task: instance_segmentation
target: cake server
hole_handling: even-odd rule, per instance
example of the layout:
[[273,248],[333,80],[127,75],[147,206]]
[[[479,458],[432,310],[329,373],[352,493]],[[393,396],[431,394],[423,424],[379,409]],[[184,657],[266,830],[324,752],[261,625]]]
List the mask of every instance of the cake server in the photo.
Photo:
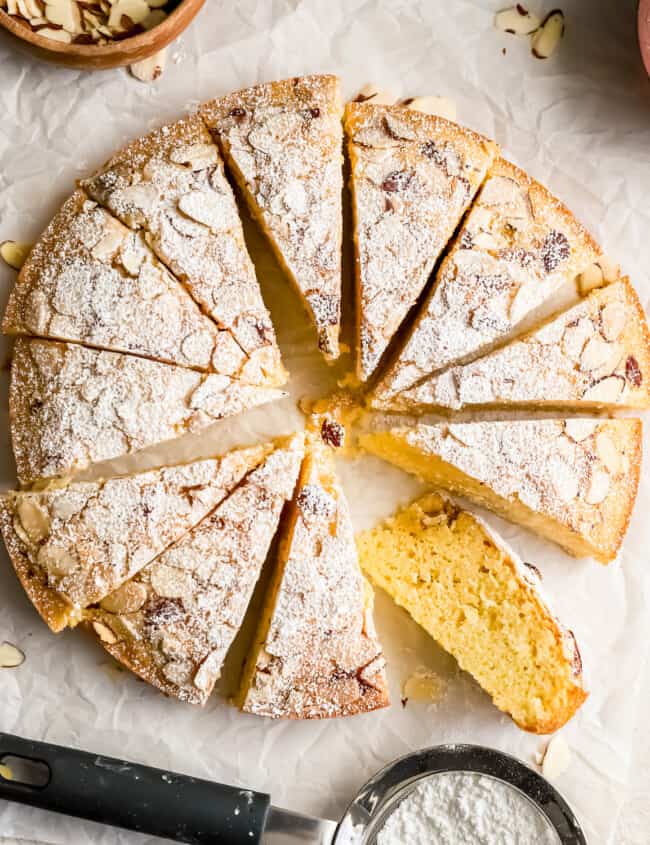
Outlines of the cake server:
[[586,845],[586,840],[570,808],[555,789],[542,776],[517,759],[492,749],[469,745],[445,745],[409,754],[386,766],[359,791],[340,822],[309,817],[271,806],[270,795],[220,784],[112,758],[0,733],[0,798],[72,816],[193,845],[372,845],[386,817],[423,777],[450,771],[475,772],[501,779],[518,789],[541,811],[557,835],[558,845]]

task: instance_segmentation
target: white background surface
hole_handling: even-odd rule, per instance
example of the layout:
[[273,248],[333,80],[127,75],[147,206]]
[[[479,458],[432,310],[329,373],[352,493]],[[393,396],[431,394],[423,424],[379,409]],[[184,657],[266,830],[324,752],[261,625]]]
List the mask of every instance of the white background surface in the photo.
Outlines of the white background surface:
[[[174,47],[166,74],[154,87],[138,83],[121,70],[91,75],[34,64],[0,45],[0,239],[34,240],[78,177],[88,173],[124,141],[167,119],[178,117],[196,102],[255,82],[315,71],[340,73],[348,97],[372,79],[404,95],[438,93],[456,99],[460,121],[497,139],[508,154],[562,197],[632,277],[647,309],[649,302],[650,85],[642,72],[635,41],[635,3],[603,0],[564,2],[568,33],[556,57],[545,63],[531,58],[526,42],[493,31],[492,13],[505,3],[485,1],[241,0],[237,3],[208,0],[202,15]],[[391,665],[392,708],[382,713],[334,723],[274,724],[237,713],[216,695],[203,712],[166,699],[113,666],[91,638],[77,631],[51,636],[30,607],[3,556],[0,567],[0,639],[20,644],[28,659],[20,669],[0,673],[0,729],[272,792],[276,805],[336,817],[368,775],[395,756],[444,740],[493,744],[530,762],[541,740],[524,734],[492,707],[487,697],[381,595],[377,601],[377,622]],[[648,560],[650,485],[645,473],[634,518],[620,560],[609,567],[570,559],[548,544],[492,518],[523,557],[540,566],[560,617],[577,633],[593,695],[564,733],[573,751],[572,766],[557,783],[582,820],[590,845],[646,845],[650,840],[650,748],[647,709],[646,654],[650,633]],[[313,350],[313,338],[296,302],[252,229],[251,246],[293,382],[294,397],[323,392],[342,371],[327,374]],[[419,490],[414,481],[373,459],[340,466],[358,528],[369,526]],[[67,845],[134,845],[148,841],[0,803],[0,835]],[[214,434],[219,445],[289,429],[300,419],[289,402]],[[448,693],[438,705],[399,704],[401,682],[420,664],[449,676]],[[2,410],[2,486],[14,485],[5,414]],[[13,277],[0,268],[0,296],[5,300]],[[6,408],[6,374],[3,370],[2,409]]]

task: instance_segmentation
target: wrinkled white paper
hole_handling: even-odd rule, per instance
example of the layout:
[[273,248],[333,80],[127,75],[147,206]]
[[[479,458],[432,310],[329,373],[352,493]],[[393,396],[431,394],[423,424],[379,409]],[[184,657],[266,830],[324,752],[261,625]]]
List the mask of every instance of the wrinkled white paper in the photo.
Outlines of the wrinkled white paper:
[[[491,20],[501,0],[420,0],[239,0],[238,4],[209,0],[199,18],[173,47],[165,76],[152,87],[133,80],[124,70],[93,74],[57,69],[19,57],[3,42],[0,48],[0,239],[34,240],[73,185],[128,139],[193,107],[197,102],[258,81],[317,71],[338,72],[350,97],[367,81],[377,81],[403,95],[443,94],[456,100],[460,121],[497,139],[506,152],[563,198],[632,277],[647,308],[650,300],[648,182],[650,127],[645,79],[634,43],[634,2],[564,2],[568,30],[556,56],[545,63],[532,58],[526,40],[496,33]],[[336,818],[366,779],[391,758],[425,746],[448,741],[486,743],[530,761],[544,742],[517,729],[464,674],[385,597],[378,595],[376,618],[389,661],[393,707],[383,712],[353,719],[318,723],[275,723],[239,713],[216,695],[203,711],[169,700],[115,667],[90,636],[78,631],[52,636],[30,606],[3,554],[0,569],[0,638],[20,645],[28,659],[18,670],[0,670],[0,729],[270,792],[276,805]],[[590,845],[619,841],[614,832],[627,789],[649,636],[650,575],[648,569],[650,483],[645,475],[623,552],[611,567],[571,559],[550,544],[494,518],[489,519],[525,558],[540,567],[559,616],[574,630],[582,650],[592,697],[563,733],[574,752],[571,766],[557,783],[583,822]],[[314,350],[314,335],[254,229],[249,228],[251,245],[292,380],[293,399],[329,391],[346,367],[327,371]],[[415,480],[369,457],[340,467],[357,528],[367,528],[421,490]],[[0,802],[0,835],[66,845],[146,842],[142,838]],[[290,400],[230,423],[199,447],[205,450],[291,430],[302,419]],[[439,704],[400,703],[401,683],[420,665],[449,677],[448,692]],[[2,486],[15,485],[6,422],[6,366],[2,374]],[[14,274],[0,269],[0,288],[6,300]]]

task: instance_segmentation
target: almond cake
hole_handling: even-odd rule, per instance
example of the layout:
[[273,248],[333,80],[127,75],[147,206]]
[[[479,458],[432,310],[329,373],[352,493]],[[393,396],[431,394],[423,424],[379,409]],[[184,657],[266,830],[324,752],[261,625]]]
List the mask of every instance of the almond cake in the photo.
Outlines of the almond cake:
[[554,297],[600,257],[600,248],[568,210],[548,190],[502,157],[490,169],[489,175],[440,268],[431,291],[405,341],[370,399],[373,408],[387,408],[393,396],[415,385],[430,375],[452,364],[468,362],[508,339],[539,310],[547,307]]
[[542,408],[551,407],[584,411],[620,408],[646,408],[650,406],[650,334],[641,305],[629,279],[625,278],[594,291],[580,302],[534,331],[468,364],[451,367],[394,396],[390,401],[391,409],[423,413],[435,409],[451,410],[520,407]]
[[555,732],[569,720],[587,697],[582,680],[582,662],[574,636],[557,621],[540,590],[541,576],[536,568],[523,563],[481,519],[434,492],[411,504],[374,529],[361,533],[357,539],[361,566],[374,583],[383,589],[478,681],[500,709],[509,714],[522,729],[541,734]]
[[215,373],[203,373],[132,356],[92,349],[78,345],[19,337],[14,348],[9,395],[11,440],[20,482],[25,486],[41,479],[78,473],[93,463],[112,459],[208,426],[220,419],[286,396],[281,390],[251,386]]
[[232,452],[220,458],[206,459],[98,482],[81,482],[36,492],[8,493],[0,502],[0,522],[6,546],[18,576],[32,602],[54,632],[78,622],[83,608],[102,599],[134,575],[153,558],[191,529],[234,489],[243,476],[263,460],[271,448],[255,447]]
[[392,338],[425,287],[436,262],[482,183],[498,148],[493,142],[442,118],[401,107],[351,103],[345,109],[345,127],[350,161],[354,224],[357,325],[357,375],[362,382],[371,377]]
[[187,702],[205,704],[218,678],[226,655],[240,627],[277,527],[285,501],[292,496],[303,452],[303,437],[300,433],[280,444],[258,468],[249,473],[235,490],[191,531],[144,568],[133,578],[87,613],[87,619],[110,654],[142,678],[168,695]]
[[336,477],[331,443],[343,440],[343,427],[334,419],[324,416],[313,421],[297,487],[281,542],[273,576],[252,650],[245,667],[238,703],[244,711],[273,718],[308,719],[353,715],[387,706],[389,702],[382,650],[377,638],[372,617],[373,603],[372,591],[361,575],[347,501]]
[[219,143],[227,163],[252,213],[265,233],[281,264],[303,299],[317,332],[319,348],[329,361],[338,358],[341,309],[342,180],[342,109],[338,78],[326,75],[312,75],[264,84],[233,93],[203,105],[199,111]]
[[185,286],[188,292],[219,328],[218,371],[257,385],[279,386],[285,383],[287,374],[283,368],[272,322],[263,301],[253,265],[245,245],[242,226],[233,194],[224,174],[222,158],[203,121],[198,117],[190,117],[162,127],[131,143],[118,153],[95,175],[80,184],[88,195],[133,230],[143,230],[146,240],[157,256]]
[[359,438],[362,447],[431,483],[463,496],[557,543],[576,558],[592,556],[605,564],[615,558],[628,526],[638,487],[641,457],[641,421],[634,419],[583,419],[575,418],[430,424],[365,434]]
[[240,362],[232,353],[230,333],[217,327],[200,309],[180,283],[172,276],[147,245],[142,234],[130,230],[78,190],[68,199],[29,254],[12,292],[3,321],[3,331],[8,334],[29,335],[82,343],[105,350],[135,354],[177,365],[237,376]]

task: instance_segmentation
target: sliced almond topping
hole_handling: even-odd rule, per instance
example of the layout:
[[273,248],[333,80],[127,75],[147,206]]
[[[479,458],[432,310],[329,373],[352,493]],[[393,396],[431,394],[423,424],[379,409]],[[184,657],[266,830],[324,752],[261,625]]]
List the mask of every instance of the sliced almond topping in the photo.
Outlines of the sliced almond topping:
[[457,111],[455,102],[445,97],[439,96],[424,96],[413,98],[405,102],[409,109],[444,118],[453,122],[457,120]]
[[580,359],[580,366],[582,370],[587,372],[598,371],[604,371],[603,374],[612,372],[620,361],[622,354],[622,350],[618,344],[610,343],[604,340],[599,336],[594,336],[589,339],[582,352]]
[[360,91],[354,101],[357,102],[368,102],[374,105],[392,105],[396,103],[398,99],[390,90],[373,84],[366,84]]
[[17,270],[21,269],[33,245],[12,241],[5,241],[0,246],[0,255],[7,265]]
[[522,4],[517,4],[516,6],[502,10],[495,15],[494,24],[496,28],[505,33],[520,35],[530,35],[540,27],[541,21],[539,17],[525,8]]
[[101,607],[108,612],[119,614],[132,613],[137,612],[144,604],[147,598],[147,589],[142,583],[130,581],[124,584],[124,585],[102,600]]
[[188,594],[192,588],[192,577],[190,573],[172,566],[166,565],[159,565],[152,570],[151,577],[151,584],[156,593],[163,598],[182,598]]
[[558,9],[549,13],[533,36],[531,46],[532,53],[536,58],[543,59],[551,57],[555,52],[564,34],[565,25],[563,12]]
[[623,331],[626,321],[626,310],[623,302],[610,302],[602,308],[600,314],[602,335],[609,341],[616,341]]
[[594,505],[598,505],[607,497],[610,487],[610,476],[607,472],[600,470],[595,470],[592,474],[588,490],[585,496],[585,501],[589,504]]
[[562,350],[571,360],[576,361],[580,360],[583,350],[588,339],[593,333],[593,326],[590,320],[583,318],[577,322],[577,324],[568,326],[565,330],[562,341]]
[[604,286],[605,282],[602,269],[598,264],[591,264],[577,278],[577,285],[579,293],[584,296],[593,290]]
[[149,57],[139,62],[132,64],[129,69],[132,76],[142,82],[149,83],[156,81],[162,76],[166,65],[167,55],[167,48],[163,49]]
[[565,432],[570,438],[576,442],[581,442],[591,436],[596,430],[599,424],[598,421],[575,418],[577,419],[570,419],[565,422]]
[[620,398],[625,386],[625,380],[618,376],[609,376],[600,380],[585,391],[582,398],[585,402],[590,402],[607,404],[614,403]]
[[78,561],[64,549],[60,548],[46,546],[42,546],[39,550],[37,557],[38,563],[51,575],[57,577],[63,577],[73,572],[78,567]]
[[605,432],[600,432],[596,438],[596,449],[599,457],[607,471],[614,475],[620,471],[622,464],[621,455],[613,439]]
[[599,258],[597,264],[602,272],[604,281],[609,284],[617,280],[620,275],[620,266],[605,255],[604,255]]
[[13,644],[5,641],[0,644],[0,668],[18,668],[25,660],[25,654],[17,647]]
[[34,500],[27,498],[23,498],[18,502],[17,509],[17,514],[23,528],[30,540],[34,543],[42,542],[48,536],[50,528],[50,521],[48,513]]
[[402,119],[396,114],[387,113],[384,119],[388,130],[391,135],[396,138],[406,140],[415,140],[418,136],[417,132],[407,120]]
[[108,626],[101,622],[97,621],[93,621],[92,626],[102,642],[109,644],[115,644],[118,640],[117,636]]
[[172,151],[170,155],[170,161],[176,164],[180,164],[188,166],[194,171],[200,170],[217,164],[219,160],[218,152],[216,146],[212,144],[200,144],[198,143],[177,148]]

